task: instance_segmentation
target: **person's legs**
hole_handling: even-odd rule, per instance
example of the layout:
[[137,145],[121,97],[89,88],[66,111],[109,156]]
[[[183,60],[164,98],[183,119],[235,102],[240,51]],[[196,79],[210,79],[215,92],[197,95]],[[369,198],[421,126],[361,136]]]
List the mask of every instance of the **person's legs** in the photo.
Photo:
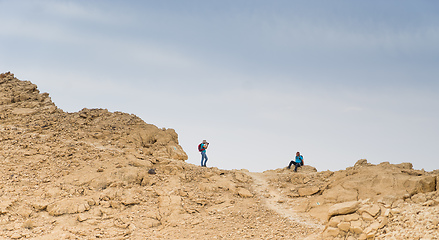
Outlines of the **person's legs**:
[[201,166],[207,167],[206,166],[206,164],[208,159],[205,151],[201,152],[202,157],[201,160]]
[[204,167],[207,167],[207,164],[206,166],[208,159],[206,152],[204,154],[205,159],[204,163]]
[[291,167],[292,164],[293,166],[294,160],[293,160],[289,163],[288,168],[289,170]]
[[297,172],[297,169],[300,163],[298,163],[294,162],[295,167],[294,171]]

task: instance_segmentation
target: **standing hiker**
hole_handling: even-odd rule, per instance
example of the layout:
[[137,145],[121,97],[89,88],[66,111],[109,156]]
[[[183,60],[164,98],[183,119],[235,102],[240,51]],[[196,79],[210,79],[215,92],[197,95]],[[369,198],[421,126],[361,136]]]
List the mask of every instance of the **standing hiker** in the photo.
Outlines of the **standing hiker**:
[[295,158],[295,160],[292,160],[289,165],[288,168],[289,170],[294,163],[295,167],[294,171],[297,172],[297,168],[302,166],[304,165],[303,156],[299,154],[301,153],[299,152],[297,152]]
[[204,141],[198,145],[198,149],[201,153],[201,165],[202,167],[206,167],[206,165],[208,158],[206,154],[206,150],[208,147],[209,143],[206,140],[202,140]]

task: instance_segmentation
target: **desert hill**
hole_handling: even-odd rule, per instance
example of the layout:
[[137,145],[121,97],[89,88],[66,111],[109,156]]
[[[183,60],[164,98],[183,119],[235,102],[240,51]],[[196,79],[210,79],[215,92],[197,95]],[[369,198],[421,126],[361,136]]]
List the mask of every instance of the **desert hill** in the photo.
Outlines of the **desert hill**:
[[304,166],[296,173],[286,169],[269,170],[262,173],[252,173],[245,170],[222,170],[215,168],[204,168],[186,163],[187,155],[178,143],[178,134],[172,129],[161,129],[146,123],[135,115],[98,109],[84,109],[75,113],[67,113],[56,107],[47,93],[40,93],[35,84],[17,79],[12,73],[2,73],[0,77],[0,180],[0,238],[9,239],[255,239],[438,239],[439,208],[438,171],[429,172],[413,169],[410,163],[373,165],[364,160],[345,170],[317,172],[312,166]]

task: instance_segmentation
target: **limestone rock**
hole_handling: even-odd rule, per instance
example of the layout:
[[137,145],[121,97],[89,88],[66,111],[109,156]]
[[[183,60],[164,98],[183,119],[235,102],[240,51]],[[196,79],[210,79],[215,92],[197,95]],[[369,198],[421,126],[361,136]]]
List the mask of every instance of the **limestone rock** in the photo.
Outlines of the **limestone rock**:
[[13,233],[10,237],[12,239],[18,239],[22,238],[22,234],[17,232]]
[[90,207],[87,200],[80,198],[78,199],[66,199],[58,201],[48,205],[46,209],[49,214],[53,216],[57,216],[65,214],[69,214],[80,213],[87,211],[91,208]]
[[364,212],[368,213],[370,216],[374,217],[378,215],[380,213],[381,209],[378,204],[374,204],[369,206],[364,206],[359,209],[358,211],[361,215]]
[[36,227],[36,223],[31,219],[26,220],[23,224],[23,228],[30,229],[32,229]]
[[355,234],[359,234],[363,233],[363,228],[360,226],[362,225],[361,222],[357,221],[356,222],[352,222],[351,224],[350,231],[351,232]]
[[330,207],[328,213],[328,218],[329,218],[336,215],[340,215],[349,214],[354,212],[359,208],[360,204],[360,202],[356,201],[350,201],[352,202],[347,202],[336,204]]
[[247,198],[253,197],[253,194],[248,190],[244,188],[238,188],[237,191],[237,193],[240,197]]
[[324,238],[335,237],[339,234],[340,230],[337,228],[329,227],[324,231],[323,236]]
[[345,231],[345,232],[349,231],[350,227],[351,227],[350,222],[342,222],[337,225],[337,226],[341,231]]
[[367,212],[363,212],[361,215],[363,220],[366,221],[373,221],[374,219],[374,217],[368,213]]
[[352,214],[344,215],[344,221],[349,222],[355,221],[359,219],[360,217],[358,213],[354,213]]
[[313,186],[310,187],[299,188],[298,190],[299,196],[303,197],[304,196],[308,196],[312,195],[320,191],[319,187]]

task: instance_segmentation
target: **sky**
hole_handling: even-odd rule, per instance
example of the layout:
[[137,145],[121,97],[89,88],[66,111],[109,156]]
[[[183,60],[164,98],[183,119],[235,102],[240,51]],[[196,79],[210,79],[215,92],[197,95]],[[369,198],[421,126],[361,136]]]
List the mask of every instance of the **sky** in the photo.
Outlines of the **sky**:
[[384,162],[396,163],[411,162],[415,169],[439,170],[439,1],[377,0],[363,1],[341,0],[328,1],[264,0],[168,0],[164,1],[104,0],[83,1],[51,0],[0,0],[0,72],[12,71],[18,79],[33,81],[41,92],[48,92],[57,106],[67,112],[77,112],[84,108],[103,108],[137,115],[145,121],[161,128],[174,128],[179,135],[180,144],[189,156],[188,163],[200,165],[201,156],[196,147],[205,138],[209,143],[207,166],[223,169],[246,169],[257,172],[286,167],[298,150],[304,157],[305,163],[321,171],[346,169],[362,158],[373,164]]

